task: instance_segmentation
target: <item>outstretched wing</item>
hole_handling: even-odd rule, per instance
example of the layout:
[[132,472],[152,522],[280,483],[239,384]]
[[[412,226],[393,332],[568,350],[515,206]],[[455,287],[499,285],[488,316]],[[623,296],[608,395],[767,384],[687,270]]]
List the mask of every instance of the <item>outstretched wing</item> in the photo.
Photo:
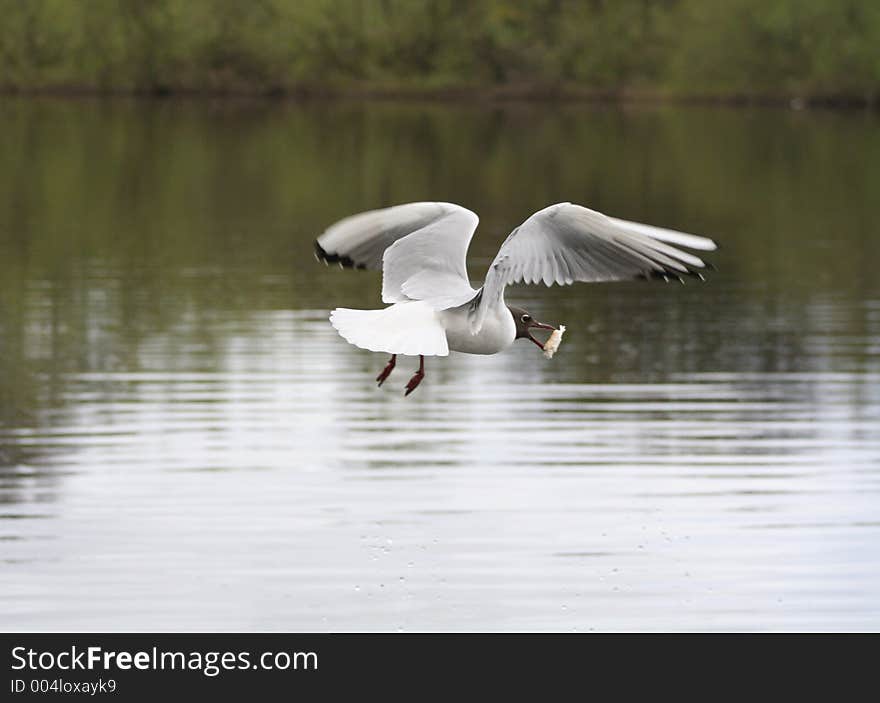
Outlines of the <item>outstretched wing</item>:
[[462,304],[477,294],[469,284],[466,267],[466,252],[479,220],[476,214],[456,204],[437,202],[417,202],[366,212],[341,220],[326,230],[316,241],[316,257],[327,263],[338,263],[344,267],[383,270],[382,301],[388,303],[422,300],[429,301],[436,310]]
[[700,258],[677,247],[709,251],[716,249],[716,245],[711,239],[613,218],[587,208],[569,203],[559,203],[536,212],[508,236],[491,265],[484,284],[479,305],[474,306],[471,322],[472,331],[480,330],[487,311],[501,299],[506,285],[519,282],[568,285],[577,281],[598,282],[645,278],[680,279],[684,276],[702,277],[698,270],[707,266]]

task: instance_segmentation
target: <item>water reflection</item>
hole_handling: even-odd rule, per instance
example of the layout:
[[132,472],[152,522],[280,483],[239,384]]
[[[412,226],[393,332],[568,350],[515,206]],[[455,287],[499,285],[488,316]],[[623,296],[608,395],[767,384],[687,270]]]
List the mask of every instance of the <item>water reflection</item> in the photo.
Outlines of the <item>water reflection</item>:
[[[606,110],[569,106],[480,109],[431,105],[318,105],[9,101],[0,106],[7,145],[0,157],[0,587],[5,629],[707,629],[876,629],[880,622],[877,490],[880,484],[880,284],[876,278],[880,137],[877,118],[853,114],[692,109]],[[380,391],[371,381],[385,360],[347,346],[325,322],[329,307],[378,305],[379,277],[323,268],[310,258],[313,235],[342,214],[420,198],[453,200],[481,213],[470,269],[477,279],[509,229],[547,202],[572,199],[616,214],[716,236],[722,243],[718,272],[707,285],[620,284],[559,289],[518,288],[513,295],[537,316],[570,328],[559,354],[550,362],[523,345],[493,359],[459,356],[429,362],[426,382],[405,400],[406,363]]]

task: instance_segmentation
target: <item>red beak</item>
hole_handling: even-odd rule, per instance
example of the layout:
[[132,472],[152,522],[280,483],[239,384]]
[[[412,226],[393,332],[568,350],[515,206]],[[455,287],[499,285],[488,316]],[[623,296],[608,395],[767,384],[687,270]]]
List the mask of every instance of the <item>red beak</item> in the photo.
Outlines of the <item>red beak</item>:
[[[534,321],[529,324],[529,328],[535,328],[551,330],[555,330],[554,326]],[[527,338],[529,339],[543,350],[544,344],[538,340],[529,333]]]

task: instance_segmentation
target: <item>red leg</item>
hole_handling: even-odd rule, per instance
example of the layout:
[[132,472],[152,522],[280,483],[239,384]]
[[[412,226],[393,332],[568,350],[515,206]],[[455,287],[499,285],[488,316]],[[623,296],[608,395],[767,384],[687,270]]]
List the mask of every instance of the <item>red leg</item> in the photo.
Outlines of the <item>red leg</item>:
[[394,354],[389,361],[381,373],[377,376],[376,381],[378,382],[378,386],[381,386],[391,373],[395,367],[396,363],[396,354]]
[[405,396],[408,396],[420,383],[424,377],[424,356],[420,355],[420,365],[418,370],[409,381],[406,386]]

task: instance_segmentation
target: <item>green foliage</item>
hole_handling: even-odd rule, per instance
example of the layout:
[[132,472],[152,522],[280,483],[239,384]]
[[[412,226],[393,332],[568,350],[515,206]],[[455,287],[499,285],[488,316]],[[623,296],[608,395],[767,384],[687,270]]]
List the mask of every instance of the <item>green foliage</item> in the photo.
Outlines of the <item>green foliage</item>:
[[430,90],[443,87],[530,88],[574,91],[635,91],[715,96],[810,95],[875,100],[880,93],[880,2],[867,0],[250,0],[0,0],[0,87],[40,89],[76,88],[146,92],[189,91],[281,92],[292,90]]
[[880,3],[869,0],[726,0],[722,3],[690,0],[681,7],[685,31],[680,32],[677,50],[672,58],[670,74],[678,85],[686,89],[720,93],[737,92],[746,94],[782,92],[790,94],[863,97],[874,100],[880,92]]

